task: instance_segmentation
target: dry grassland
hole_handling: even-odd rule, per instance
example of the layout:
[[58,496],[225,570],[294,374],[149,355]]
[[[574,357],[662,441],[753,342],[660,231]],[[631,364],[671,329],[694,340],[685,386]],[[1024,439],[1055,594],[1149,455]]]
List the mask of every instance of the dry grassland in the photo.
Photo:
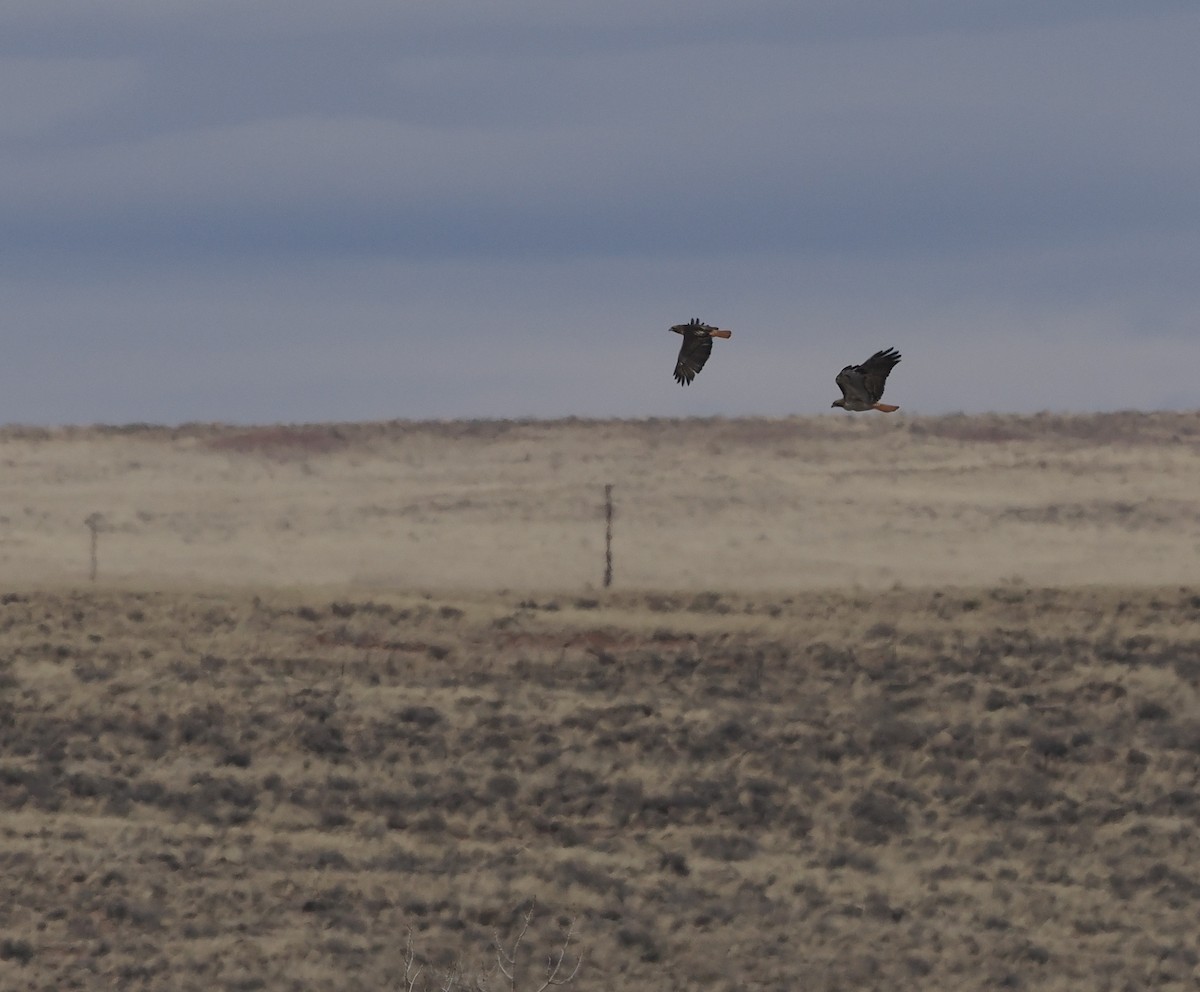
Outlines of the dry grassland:
[[837,417],[748,420],[396,423],[262,428],[127,428],[0,431],[0,580],[22,583],[74,582],[88,577],[86,516],[99,511],[107,521],[99,542],[101,577],[138,583],[354,584],[376,588],[582,589],[603,576],[603,486],[613,482],[617,507],[614,551],[617,583],[626,589],[759,590],[864,586],[988,585],[1016,577],[1034,585],[1116,582],[1150,584],[1194,582],[1200,535],[1200,414],[1114,414],[1082,417]]
[[0,603],[0,859],[7,896],[0,908],[0,987],[30,989],[401,989],[408,932],[431,981],[447,968],[486,971],[494,930],[509,938],[521,909],[538,901],[521,988],[527,989],[570,918],[585,958],[573,987],[581,990],[1096,989],[1192,988],[1197,980],[1200,834],[1200,597],[1178,590],[1037,590],[1011,585],[973,591],[815,592],[776,596],[628,594],[521,599],[513,595],[329,597],[298,593],[75,591],[8,593]]
[[[453,967],[472,983],[494,966],[493,935],[510,942],[531,899],[537,904],[516,989],[531,989],[570,920],[584,960],[571,989],[784,990],[1188,989],[1200,982],[1200,595],[1193,591],[1200,545],[1200,414],[1117,414],[1091,417],[837,417],[781,420],[391,424],[258,428],[156,427],[0,430],[0,989],[409,990],[404,978],[409,934],[421,973],[413,989],[439,988]],[[616,484],[615,587],[603,591],[603,484]],[[87,515],[102,512],[98,581],[89,584]]]

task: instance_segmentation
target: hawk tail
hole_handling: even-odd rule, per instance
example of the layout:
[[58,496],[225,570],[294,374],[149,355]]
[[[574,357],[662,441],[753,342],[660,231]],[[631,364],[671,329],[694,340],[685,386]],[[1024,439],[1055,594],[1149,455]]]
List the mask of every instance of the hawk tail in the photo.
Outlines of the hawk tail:
[[898,410],[899,406],[890,404],[886,404],[881,402],[878,402],[873,405],[873,409],[883,412],[888,413],[894,412]]
[[721,329],[717,329],[710,332],[710,336],[726,339],[731,338],[732,332],[728,330]]

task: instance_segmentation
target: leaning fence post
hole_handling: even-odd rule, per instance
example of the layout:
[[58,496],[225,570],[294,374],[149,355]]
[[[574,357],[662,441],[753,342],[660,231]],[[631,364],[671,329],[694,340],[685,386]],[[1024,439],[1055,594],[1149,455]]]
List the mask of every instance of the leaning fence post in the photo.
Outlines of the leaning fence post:
[[94,512],[83,521],[90,531],[90,581],[94,582],[97,576],[98,564],[98,533],[103,521],[103,516],[98,512]]
[[603,584],[606,589],[611,585],[613,571],[612,548],[612,533],[613,511],[612,494],[613,484],[605,484],[605,510],[606,518],[605,571]]

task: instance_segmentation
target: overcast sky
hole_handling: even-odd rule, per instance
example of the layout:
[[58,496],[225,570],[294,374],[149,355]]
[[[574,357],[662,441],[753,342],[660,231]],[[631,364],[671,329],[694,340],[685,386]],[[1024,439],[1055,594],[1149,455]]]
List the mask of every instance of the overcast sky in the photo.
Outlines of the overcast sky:
[[[837,369],[890,344],[904,352],[887,397],[913,413],[1200,407],[1200,6],[1193,0],[689,0],[504,0],[4,0],[0,15],[0,290],[3,306],[0,423],[263,422],[400,418],[844,414],[830,409]],[[670,377],[679,340],[667,328],[695,316],[735,331],[687,390]]]

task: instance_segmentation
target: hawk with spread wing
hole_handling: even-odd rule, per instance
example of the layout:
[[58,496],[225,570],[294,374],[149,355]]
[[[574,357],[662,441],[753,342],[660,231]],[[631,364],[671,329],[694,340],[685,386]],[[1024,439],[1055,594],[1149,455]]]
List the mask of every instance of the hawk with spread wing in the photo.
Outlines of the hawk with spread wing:
[[890,413],[899,410],[898,406],[880,402],[888,375],[901,359],[901,355],[893,347],[877,352],[860,365],[847,366],[836,376],[836,382],[843,394],[842,398],[834,401],[831,406],[857,412],[872,409]]
[[729,338],[733,335],[730,330],[716,328],[693,318],[689,323],[671,326],[670,331],[682,335],[683,339],[674,371],[674,378],[682,385],[689,385],[704,366],[711,352],[713,338]]

